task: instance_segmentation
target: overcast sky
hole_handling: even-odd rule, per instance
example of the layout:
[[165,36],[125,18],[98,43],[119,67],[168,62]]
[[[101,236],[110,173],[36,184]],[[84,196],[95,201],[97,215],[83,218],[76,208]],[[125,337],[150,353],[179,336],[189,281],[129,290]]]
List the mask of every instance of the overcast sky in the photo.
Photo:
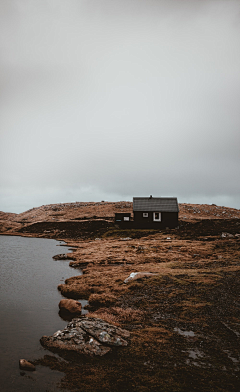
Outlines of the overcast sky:
[[0,0],[0,104],[1,108],[0,163],[0,211],[19,212],[45,204],[76,201],[131,200],[133,196],[176,196],[180,202],[207,203],[240,208],[240,1],[193,0]]

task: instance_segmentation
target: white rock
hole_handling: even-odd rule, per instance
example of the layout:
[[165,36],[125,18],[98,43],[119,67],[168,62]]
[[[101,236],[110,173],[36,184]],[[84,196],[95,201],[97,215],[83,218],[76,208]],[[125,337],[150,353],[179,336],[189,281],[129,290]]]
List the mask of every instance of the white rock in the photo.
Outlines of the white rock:
[[223,232],[222,234],[222,238],[234,238],[234,235],[226,232]]
[[134,280],[144,277],[150,277],[158,274],[150,272],[149,272],[134,272],[130,274],[129,277],[124,280],[124,283],[127,283],[133,280]]

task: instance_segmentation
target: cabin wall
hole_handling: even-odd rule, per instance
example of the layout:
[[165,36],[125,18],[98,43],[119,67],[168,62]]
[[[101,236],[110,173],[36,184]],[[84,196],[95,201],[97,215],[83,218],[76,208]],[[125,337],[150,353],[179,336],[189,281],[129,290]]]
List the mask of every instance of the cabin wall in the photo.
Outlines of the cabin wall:
[[[161,212],[161,221],[153,221],[153,213],[152,211],[148,211],[148,217],[143,217],[143,215],[144,211],[135,211],[134,214],[134,221],[136,225],[136,227],[143,228],[155,228],[157,229],[169,227],[170,228],[174,228],[178,226],[178,212]],[[157,211],[155,212],[159,212],[161,211]]]
[[[170,228],[176,228],[178,225],[178,212],[162,212],[161,215],[161,221],[153,221],[153,212],[148,212],[148,217],[146,218],[143,217],[143,212],[135,211],[134,214],[134,220],[127,221],[121,220],[116,221],[116,215],[115,218],[115,223],[119,225],[121,228],[128,229],[154,229],[159,230],[167,227]],[[118,218],[120,218],[119,215]]]

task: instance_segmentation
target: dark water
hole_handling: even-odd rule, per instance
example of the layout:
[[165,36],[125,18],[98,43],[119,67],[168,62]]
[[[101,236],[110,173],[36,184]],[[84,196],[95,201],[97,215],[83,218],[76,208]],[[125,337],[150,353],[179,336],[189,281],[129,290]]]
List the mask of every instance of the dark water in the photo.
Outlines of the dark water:
[[39,341],[42,335],[50,335],[66,326],[67,322],[61,319],[58,314],[58,303],[62,297],[57,289],[58,285],[71,276],[80,275],[81,271],[70,268],[67,261],[53,261],[52,256],[61,253],[70,253],[67,246],[59,246],[61,242],[47,239],[29,238],[6,236],[0,236],[0,391],[5,392],[28,392],[58,391],[57,383],[63,375],[59,372],[51,371],[43,367],[38,367],[35,372],[28,372],[25,376],[20,375],[18,364],[20,358],[31,360],[39,358],[50,353],[42,348]]

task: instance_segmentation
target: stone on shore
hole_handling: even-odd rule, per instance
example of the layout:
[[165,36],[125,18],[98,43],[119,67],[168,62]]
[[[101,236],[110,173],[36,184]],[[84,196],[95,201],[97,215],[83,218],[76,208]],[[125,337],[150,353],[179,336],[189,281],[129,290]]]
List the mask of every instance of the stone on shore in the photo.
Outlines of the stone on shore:
[[60,311],[64,311],[68,312],[72,314],[81,314],[81,311],[82,307],[81,303],[75,300],[71,299],[62,299],[59,303],[59,307]]
[[52,257],[54,260],[68,260],[73,258],[69,255],[67,254],[66,254],[59,254]]
[[234,238],[234,235],[230,233],[226,232],[222,232],[222,238]]
[[86,318],[81,321],[81,327],[88,333],[102,343],[112,346],[127,346],[128,342],[124,339],[131,337],[129,331],[120,328],[110,324],[100,319],[95,318],[95,319]]
[[134,272],[130,274],[129,277],[124,280],[124,283],[127,283],[132,281],[135,280],[145,277],[151,277],[158,274],[150,272],[149,272]]
[[20,359],[19,362],[19,366],[21,370],[31,371],[35,371],[35,366],[31,363],[28,361],[24,359]]
[[119,328],[100,319],[94,318],[88,318],[84,316],[80,318],[75,318],[62,330],[57,331],[53,336],[43,336],[40,340],[41,344],[46,348],[50,350],[60,352],[73,351],[83,355],[96,356],[103,356],[112,350],[111,347],[122,346],[127,346],[128,342],[126,339],[130,337],[130,333],[126,330]]

